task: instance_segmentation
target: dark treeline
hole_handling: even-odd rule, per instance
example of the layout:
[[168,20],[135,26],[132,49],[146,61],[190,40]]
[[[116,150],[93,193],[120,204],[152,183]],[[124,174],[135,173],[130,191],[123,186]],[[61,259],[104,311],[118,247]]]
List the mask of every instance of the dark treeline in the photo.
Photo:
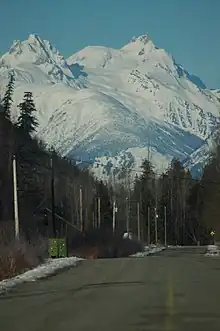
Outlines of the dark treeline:
[[204,169],[201,179],[192,178],[191,174],[188,169],[184,168],[179,160],[173,160],[169,168],[164,173],[159,174],[154,170],[152,165],[148,160],[144,160],[142,164],[142,173],[136,179],[133,188],[128,191],[129,184],[129,180],[119,187],[118,204],[124,207],[122,215],[119,213],[121,221],[126,214],[128,227],[134,232],[138,234],[138,218],[140,226],[141,239],[147,242],[154,242],[166,243],[172,245],[208,244],[214,240],[210,233],[214,230],[215,234],[215,239],[219,241],[220,226],[220,147],[217,146]]
[[[74,162],[62,157],[53,150],[48,151],[42,142],[36,138],[35,131],[38,125],[33,97],[31,92],[24,93],[24,98],[18,106],[20,114],[16,123],[12,123],[10,113],[13,96],[14,78],[13,73],[9,79],[5,95],[1,102],[0,121],[0,220],[9,221],[14,219],[12,158],[15,154],[17,165],[18,199],[20,227],[26,236],[31,237],[39,233],[45,236],[60,235],[67,235],[72,238],[77,233],[96,228],[112,230],[113,210],[113,202],[116,202],[117,210],[116,215],[116,232],[121,233],[128,230],[138,235],[138,224],[140,224],[140,236],[143,241],[158,242],[165,243],[165,236],[168,244],[176,244],[180,245],[206,243],[210,242],[210,232],[212,228],[219,234],[220,202],[220,177],[219,166],[220,156],[219,147],[206,166],[200,180],[193,179],[189,171],[183,167],[178,160],[174,160],[168,170],[162,174],[157,174],[149,161],[144,160],[142,166],[142,172],[137,175],[133,185],[128,185],[128,180],[121,179],[120,183],[104,183],[94,178],[87,169],[79,169]],[[55,229],[52,223],[55,219]],[[127,179],[132,174],[128,173]]]
[[[27,237],[38,235],[39,233],[45,236],[54,236],[54,231],[52,218],[52,210],[55,217],[55,229],[56,235],[64,235],[68,232],[70,236],[84,229],[98,226],[98,214],[97,205],[99,196],[101,214],[102,219],[100,223],[107,228],[111,226],[111,204],[107,186],[101,181],[97,180],[85,169],[79,169],[74,162],[62,157],[53,150],[48,151],[42,142],[38,140],[34,134],[38,124],[35,114],[36,111],[33,98],[32,93],[28,92],[24,93],[24,99],[18,106],[20,113],[16,123],[11,122],[10,110],[13,96],[14,78],[11,74],[4,98],[1,103],[0,120],[0,153],[1,157],[0,168],[0,220],[9,221],[14,219],[13,190],[13,176],[12,161],[14,154],[16,157],[17,169],[18,203],[20,227]],[[52,185],[53,183],[54,201],[52,198]]]

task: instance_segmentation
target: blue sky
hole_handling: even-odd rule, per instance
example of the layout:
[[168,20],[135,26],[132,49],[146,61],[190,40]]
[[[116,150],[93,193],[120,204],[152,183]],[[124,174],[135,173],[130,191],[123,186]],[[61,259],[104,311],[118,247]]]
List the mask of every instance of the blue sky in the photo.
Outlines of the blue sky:
[[199,76],[209,88],[220,88],[220,21],[219,17],[220,9],[220,0],[36,0],[0,0],[0,53],[7,51],[14,39],[26,39],[30,33],[37,33],[44,39],[49,39],[60,51],[65,57],[88,45],[103,45],[118,48],[127,43],[132,37],[147,33],[156,45],[163,48],[174,56],[177,63],[181,63],[187,70]]

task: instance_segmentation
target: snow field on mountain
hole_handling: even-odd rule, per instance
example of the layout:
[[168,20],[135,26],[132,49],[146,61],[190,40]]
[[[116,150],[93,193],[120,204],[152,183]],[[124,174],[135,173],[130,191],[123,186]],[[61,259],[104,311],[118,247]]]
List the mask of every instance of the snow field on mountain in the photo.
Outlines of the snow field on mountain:
[[26,41],[15,41],[9,51],[0,58],[0,98],[4,93],[8,75],[11,70],[15,72],[16,84],[12,113],[12,117],[14,121],[18,114],[17,104],[21,101],[25,91],[32,91],[38,112],[37,116],[40,123],[37,134],[42,139],[49,145],[57,149],[62,155],[94,162],[93,171],[97,173],[96,161],[102,164],[98,170],[99,176],[106,176],[106,166],[109,167],[109,162],[121,167],[129,164],[133,168],[140,167],[143,158],[147,156],[149,144],[151,161],[158,171],[162,171],[174,157],[184,160],[189,168],[198,170],[206,159],[209,152],[208,144],[219,122],[219,116],[220,104],[218,91],[209,91],[199,78],[189,73],[181,66],[177,65],[173,57],[154,45],[147,35],[136,38],[120,49],[115,49],[99,46],[88,46],[66,59],[61,54],[50,42],[42,39],[36,35],[30,35]]

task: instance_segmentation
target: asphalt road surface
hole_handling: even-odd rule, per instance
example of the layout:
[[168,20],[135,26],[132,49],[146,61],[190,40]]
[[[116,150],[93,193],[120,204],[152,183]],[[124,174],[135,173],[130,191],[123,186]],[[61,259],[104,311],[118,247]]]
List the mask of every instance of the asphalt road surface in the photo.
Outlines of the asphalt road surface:
[[146,330],[153,331],[163,330],[168,331],[215,331],[220,330],[220,258],[204,257],[204,248],[174,248],[155,255],[142,258],[108,259],[83,261],[79,266],[47,279],[32,283],[28,283],[18,286],[6,294],[0,296],[0,331],[6,331],[111,331],[142,331]]

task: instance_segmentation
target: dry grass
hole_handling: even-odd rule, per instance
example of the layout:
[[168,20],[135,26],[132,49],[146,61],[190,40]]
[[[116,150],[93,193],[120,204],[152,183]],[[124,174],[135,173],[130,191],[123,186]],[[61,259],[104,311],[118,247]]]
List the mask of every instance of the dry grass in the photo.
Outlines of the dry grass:
[[45,240],[39,237],[34,239],[30,243],[25,240],[22,236],[19,241],[14,239],[14,233],[12,224],[8,222],[3,222],[5,223],[0,224],[0,280],[1,280],[13,277],[35,267],[42,262],[46,256],[47,249]]
[[[13,222],[0,222],[0,280],[1,280],[13,277],[35,267],[41,263],[47,256],[48,249],[47,244],[47,240],[39,236],[37,236],[29,242],[21,236],[19,241],[15,240],[14,235],[14,226]],[[134,240],[124,239],[120,236],[113,236],[111,232],[105,232],[98,230],[87,233],[83,238],[80,238],[77,247],[71,248],[71,255],[84,257],[88,259],[105,258],[125,257],[143,250],[141,243]]]
[[98,258],[99,254],[100,254],[99,249],[99,247],[95,246],[81,246],[83,247],[79,247],[71,251],[71,255],[87,259],[94,259]]

